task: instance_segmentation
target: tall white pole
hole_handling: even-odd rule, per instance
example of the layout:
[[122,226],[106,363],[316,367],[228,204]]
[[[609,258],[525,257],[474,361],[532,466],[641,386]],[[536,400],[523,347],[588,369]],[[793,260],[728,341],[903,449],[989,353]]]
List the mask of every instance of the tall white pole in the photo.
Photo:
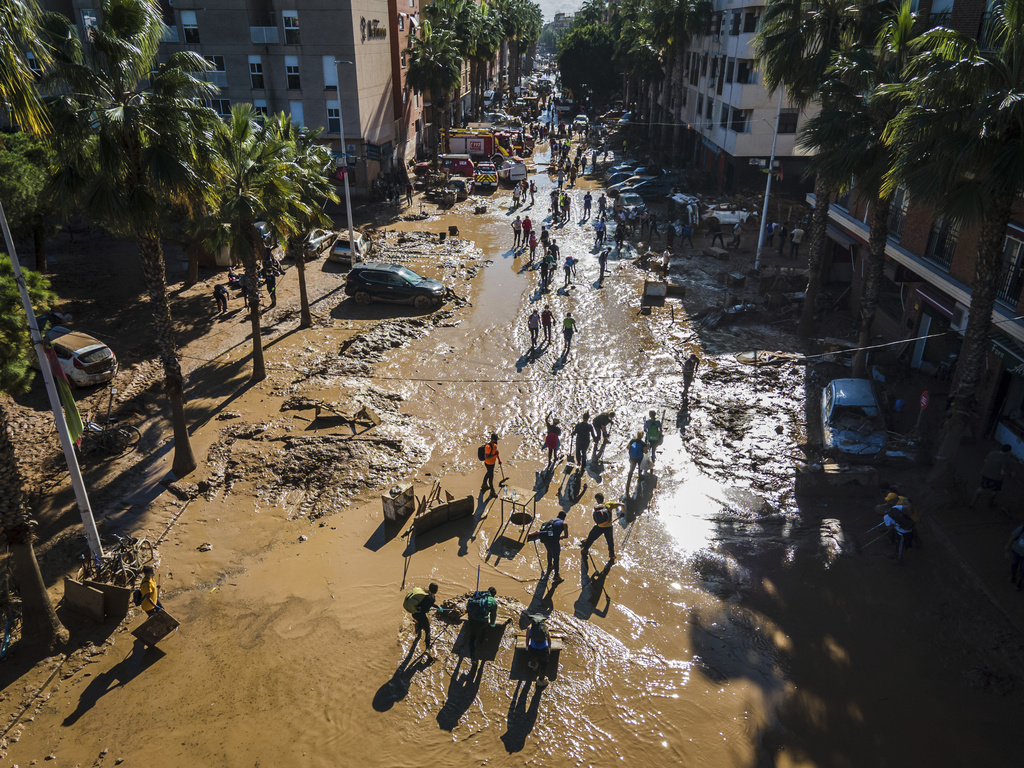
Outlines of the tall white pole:
[[755,260],[755,271],[759,270],[766,232],[768,217],[769,199],[771,188],[774,162],[783,97],[785,88],[784,82],[779,85],[779,98],[776,117],[771,154],[767,171],[767,177],[761,221]]
[[336,68],[337,88],[339,107],[339,125],[345,172],[343,178],[350,250],[353,264],[362,257],[356,255],[356,242],[354,238],[349,176],[350,172],[347,155],[347,147],[344,127],[341,90],[340,64],[352,64],[352,62],[335,59],[334,63]]
[[0,202],[0,222],[22,303],[26,315],[31,336],[41,371],[65,458],[69,471],[87,542],[94,558],[103,558],[103,553],[91,507],[69,433],[43,341],[27,289],[5,213]]

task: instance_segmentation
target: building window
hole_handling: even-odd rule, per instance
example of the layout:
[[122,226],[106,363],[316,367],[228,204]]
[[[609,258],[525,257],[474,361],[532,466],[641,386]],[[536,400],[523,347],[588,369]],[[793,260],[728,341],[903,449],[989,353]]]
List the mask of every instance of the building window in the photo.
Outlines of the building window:
[[734,11],[732,15],[732,21],[730,31],[730,35],[735,36],[740,34],[740,32],[743,16],[742,11]]
[[289,103],[292,120],[295,125],[300,127],[304,126],[304,120],[303,105],[301,101],[290,101]]
[[197,22],[196,11],[183,11],[181,13],[181,21],[184,39],[185,44],[200,44],[200,37]]
[[729,105],[723,102],[721,105],[720,124],[722,128],[728,128],[729,124],[729,120],[730,110]]
[[702,57],[701,68],[701,76],[707,76],[708,58],[709,58],[707,53],[704,53]]
[[754,82],[753,75],[753,60],[739,60],[737,63],[736,82],[740,84],[750,84]]
[[735,70],[735,59],[729,59],[726,65],[725,74],[725,83],[732,83],[733,81]]
[[327,101],[327,133],[341,134],[341,124],[340,101]]
[[401,66],[402,68],[406,68],[407,64],[406,52],[405,54],[404,50],[401,56]]
[[409,92],[407,88],[403,90],[403,104],[407,104],[408,102],[408,98]]
[[[705,116],[708,121],[713,121],[714,107],[714,100],[710,98],[707,101],[707,107],[706,111]],[[713,127],[713,125],[709,125],[708,128]]]
[[335,57],[332,55],[326,55],[322,57],[322,64],[325,90],[338,91],[338,71],[335,62]]
[[799,111],[794,108],[784,108],[779,115],[778,124],[778,133],[783,134],[791,134],[796,133]]
[[300,36],[298,11],[283,11],[282,13],[285,36],[285,43],[291,45],[301,45]]
[[417,91],[414,95],[414,106],[417,110],[418,109],[420,108],[420,95]]
[[40,77],[42,74],[42,70],[36,57],[31,51],[26,51],[25,58],[27,65],[36,78]]
[[699,116],[703,114],[704,110],[704,95],[699,93],[698,92],[698,97],[696,110],[696,114]]
[[248,58],[251,87],[253,89],[265,89],[265,84],[261,57],[257,55],[250,55]]
[[710,34],[714,36],[721,33],[723,22],[723,12],[713,13],[711,18],[710,29]]
[[893,194],[891,201],[887,224],[889,237],[897,241],[900,240],[906,216],[909,206],[909,195],[906,187],[901,184],[897,188]]
[[269,112],[266,100],[253,100],[253,110],[257,116],[257,120],[261,122],[269,116]]
[[231,111],[231,102],[227,99],[211,99],[209,102],[209,106],[222,118],[226,118],[230,117]]
[[89,28],[97,28],[99,23],[98,16],[98,12],[94,9],[83,9],[80,11],[81,17],[82,28],[88,33]]
[[925,253],[925,258],[947,269],[951,264],[958,238],[959,226],[944,216],[940,216],[933,223]]
[[738,133],[745,133],[750,131],[750,124],[751,110],[744,110],[732,109],[731,130]]
[[294,56],[285,56],[287,87],[290,90],[301,90],[301,82],[298,57]]
[[1014,307],[1019,303],[1024,282],[1024,241],[1015,237],[1007,236],[1004,247],[1003,259],[999,281],[998,298]]
[[759,20],[759,14],[755,11],[747,11],[744,16],[743,33],[752,33],[756,32],[757,27]]
[[398,14],[398,31],[405,31],[405,14]]
[[211,67],[206,73],[206,77],[208,81],[222,88],[227,86],[227,81],[224,56],[208,55],[203,57]]

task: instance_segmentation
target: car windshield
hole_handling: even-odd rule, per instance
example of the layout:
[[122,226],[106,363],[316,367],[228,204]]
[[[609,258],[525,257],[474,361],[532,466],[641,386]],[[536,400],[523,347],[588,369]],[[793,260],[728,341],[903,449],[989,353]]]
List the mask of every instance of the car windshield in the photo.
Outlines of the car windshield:
[[394,270],[394,273],[405,279],[410,283],[416,285],[424,282],[425,279],[406,267],[400,267]]
[[859,406],[838,404],[832,408],[829,421],[832,426],[839,429],[857,427],[868,424],[874,425],[878,418],[878,407],[865,405]]

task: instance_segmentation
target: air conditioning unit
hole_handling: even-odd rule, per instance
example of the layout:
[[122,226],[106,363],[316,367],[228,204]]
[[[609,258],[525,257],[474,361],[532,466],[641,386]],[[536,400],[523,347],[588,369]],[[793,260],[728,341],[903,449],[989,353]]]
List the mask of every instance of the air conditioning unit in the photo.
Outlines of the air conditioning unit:
[[961,333],[965,331],[968,322],[969,314],[969,307],[957,302],[955,306],[951,320],[950,325],[953,330]]

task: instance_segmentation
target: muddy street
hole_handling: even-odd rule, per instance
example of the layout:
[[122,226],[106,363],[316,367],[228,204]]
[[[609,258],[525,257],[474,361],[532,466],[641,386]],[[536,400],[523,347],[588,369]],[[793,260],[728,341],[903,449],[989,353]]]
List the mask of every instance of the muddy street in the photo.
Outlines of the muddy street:
[[[568,224],[551,226],[547,202],[552,179],[539,173],[537,204],[513,211],[505,189],[485,198],[486,213],[474,215],[472,199],[424,221],[389,222],[380,259],[400,262],[449,282],[462,299],[432,314],[379,306],[365,310],[338,296],[317,306],[312,330],[279,333],[267,350],[269,380],[232,396],[215,388],[195,404],[221,413],[202,423],[195,442],[205,468],[179,489],[189,501],[161,550],[167,608],[183,625],[155,649],[145,651],[122,629],[93,655],[69,658],[56,686],[7,737],[5,760],[21,766],[54,754],[54,765],[312,765],[447,766],[482,765],[800,766],[1005,765],[1014,753],[992,733],[1013,734],[1021,694],[1006,684],[1006,657],[983,637],[1007,638],[1012,632],[947,566],[938,543],[926,542],[900,567],[862,536],[875,524],[872,495],[797,498],[793,479],[810,437],[806,403],[823,381],[806,365],[747,366],[735,354],[753,349],[801,351],[799,341],[768,325],[701,329],[686,298],[640,312],[645,273],[634,264],[635,244],[612,252],[601,283],[591,223],[582,221],[578,201]],[[434,620],[435,659],[422,655],[402,599],[409,588],[438,582],[440,599],[463,599],[475,589],[497,589],[498,621],[472,664],[457,626]],[[537,504],[532,529],[566,509],[570,535],[562,552],[562,583],[541,577],[544,554],[498,500],[479,490],[483,469],[476,452],[493,431],[500,435],[501,479]],[[473,515],[417,536],[382,523],[380,493],[408,479],[422,496],[436,479],[453,496],[473,496]],[[547,292],[525,254],[513,252],[510,223],[517,213],[550,227],[562,250],[580,260],[568,286],[560,268]],[[539,612],[562,643],[554,679],[543,689],[514,662],[515,636]],[[569,432],[581,415],[615,411],[609,442],[579,474],[568,466]],[[653,469],[626,495],[627,444],[653,409],[666,432]],[[603,539],[581,557],[596,492],[626,505],[614,528],[617,561],[611,565]],[[678,264],[689,293],[707,305],[723,292],[714,263],[695,252]],[[360,432],[317,417],[316,402],[373,410],[381,423]],[[552,342],[531,350],[527,318],[548,305],[556,319]],[[542,444],[548,413],[562,421],[562,454],[549,473]],[[219,358],[201,374],[240,377],[244,351]],[[684,399],[682,361],[693,351],[703,360],[695,383]],[[457,225],[460,237],[439,250],[418,233],[445,231]],[[560,327],[569,311],[578,322],[571,349],[564,353]],[[151,508],[156,529],[182,508],[181,501]],[[27,691],[4,691],[4,713],[13,712]],[[325,267],[321,291],[336,290],[343,278]]]

